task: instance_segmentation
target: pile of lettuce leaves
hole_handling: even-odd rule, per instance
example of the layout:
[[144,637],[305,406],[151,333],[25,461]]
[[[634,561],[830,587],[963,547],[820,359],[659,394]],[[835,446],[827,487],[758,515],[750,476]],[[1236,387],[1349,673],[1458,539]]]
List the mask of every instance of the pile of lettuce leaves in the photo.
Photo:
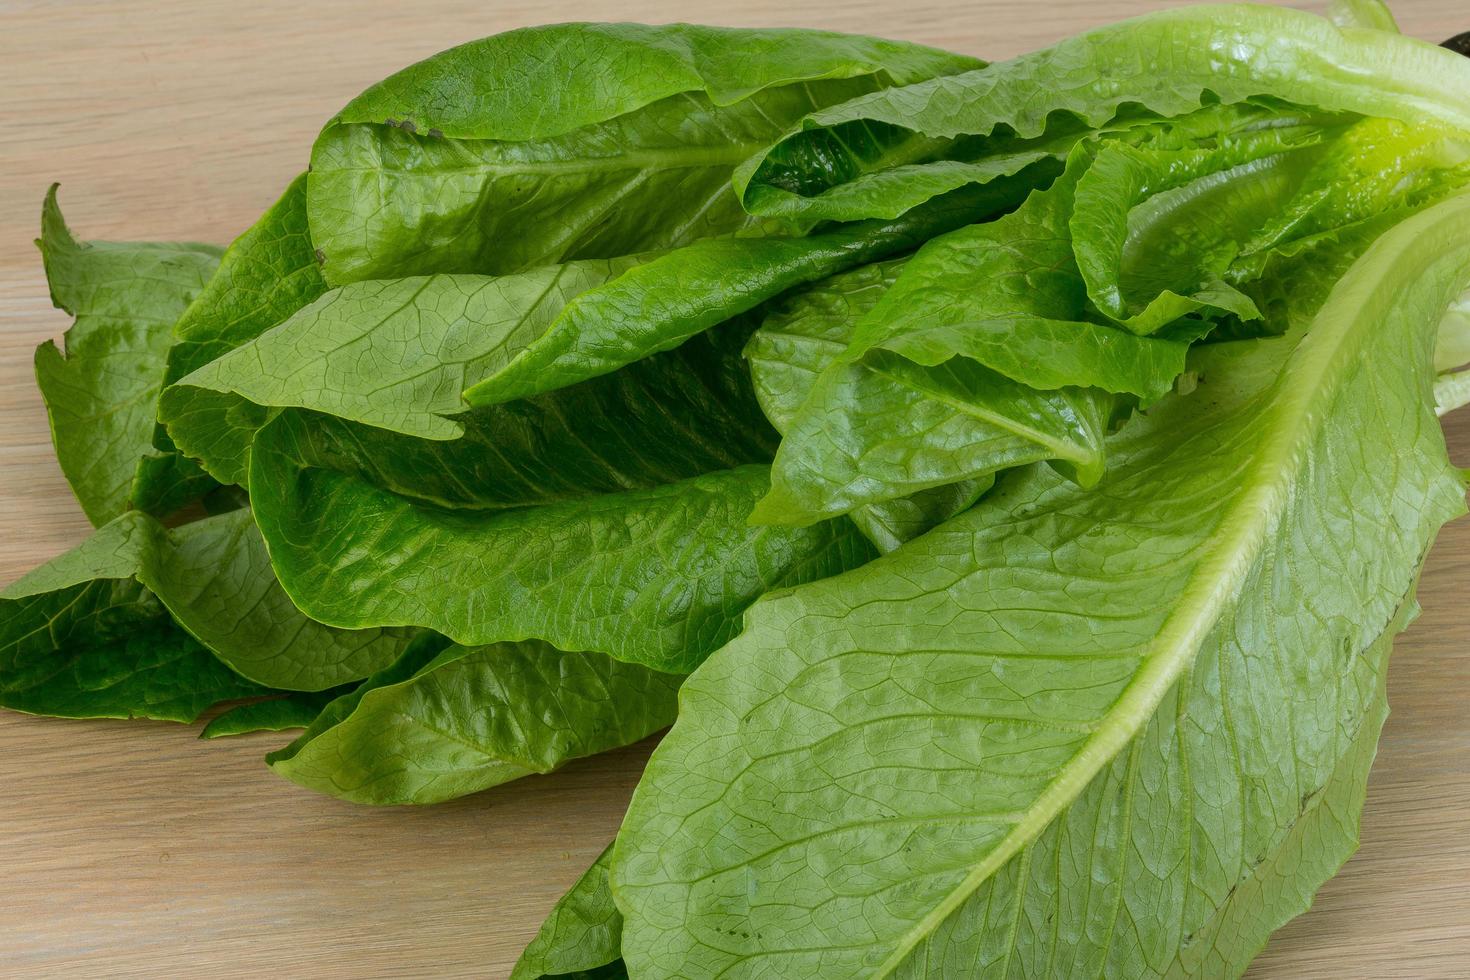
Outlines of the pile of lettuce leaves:
[[1325,17],[1238,4],[1173,10],[1090,32],[1003,64],[881,39],[815,31],[573,24],[514,31],[449,50],[375,84],[328,122],[281,199],[230,245],[81,241],[48,195],[39,242],[53,299],[76,323],[35,357],[59,461],[96,533],[0,593],[0,705],[31,714],[192,721],[222,702],[203,735],[299,730],[267,763],[300,785],[363,804],[431,804],[535,773],[663,731],[616,840],[554,910],[514,977],[1138,977],[1235,975],[1351,853],[1380,728],[1390,640],[1415,616],[1415,580],[1439,526],[1465,511],[1465,482],[1448,459],[1437,415],[1469,400],[1470,176],[1470,58],[1401,35],[1377,0],[1356,0]]

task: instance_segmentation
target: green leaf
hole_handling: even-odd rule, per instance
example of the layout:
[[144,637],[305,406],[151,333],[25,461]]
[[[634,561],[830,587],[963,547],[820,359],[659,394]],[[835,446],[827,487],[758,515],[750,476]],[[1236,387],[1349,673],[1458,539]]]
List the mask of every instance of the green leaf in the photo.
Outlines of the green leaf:
[[101,528],[81,546],[29,574],[0,593],[0,706],[34,714],[88,718],[143,718],[188,723],[215,702],[267,693],[264,689],[236,675],[172,621],[165,607],[136,579],[137,571],[156,546],[161,530],[155,521],[138,512],[127,512]]
[[[1048,189],[1035,191],[1019,210],[991,222],[976,224],[933,238],[905,265],[890,289],[857,322],[844,362],[849,362],[881,346],[921,365],[937,366],[956,356],[970,358],[1013,380],[1046,391],[1073,385],[1130,393],[1151,402],[1167,392],[1182,369],[1188,343],[1136,336],[1125,331],[1085,321],[1087,291],[1077,258],[1086,251],[1072,236],[1083,211],[1075,199],[1109,150],[1078,145],[1064,174]],[[1125,207],[1110,214],[1120,232],[1128,231]]]
[[[905,259],[863,267],[825,280],[775,306],[745,347],[755,393],[766,416],[781,434],[787,432],[823,371],[847,350],[854,324],[890,287]],[[988,475],[977,480],[961,480],[904,497],[857,506],[847,514],[871,542],[884,553],[925,532],[974,503],[994,482]]]
[[1017,203],[1031,186],[1023,181],[1006,181],[981,189],[966,189],[892,221],[864,222],[801,238],[772,237],[704,240],[667,253],[571,300],[544,332],[508,362],[463,392],[471,405],[495,404],[535,395],[607,373],[681,343],[792,288],[853,267],[913,250],[932,236],[986,217]]
[[[1470,129],[1470,110],[1462,95],[1470,85],[1470,62],[1424,43],[1381,32],[1340,31],[1325,20],[1294,10],[1252,5],[1208,5],[1160,12],[1094,30],[1009,62],[873,93],[809,114],[791,134],[739,167],[735,185],[747,208],[756,214],[809,215],[849,220],[898,214],[941,192],[986,177],[958,169],[944,156],[1005,157],[1044,146],[1051,153],[1065,152],[1078,130],[1097,129],[1147,113],[1155,118],[1179,116],[1213,102],[1232,104],[1267,95],[1323,110]],[[904,166],[904,179],[887,181],[882,195],[853,196],[844,186]],[[924,179],[929,172],[955,171],[949,179]]]
[[452,418],[466,410],[460,391],[500,369],[542,336],[572,298],[647,260],[636,256],[571,262],[503,276],[441,275],[357,282],[333,289],[273,328],[188,375],[176,387],[229,392],[262,406],[306,408],[420,438],[446,440],[461,437],[465,426]]
[[153,436],[162,449],[176,444],[223,484],[244,484],[248,467],[249,446],[255,431],[270,417],[268,412],[226,390],[210,390],[177,384],[185,376],[263,334],[321,295],[326,290],[307,230],[305,175],[296,178],[274,205],[225,252],[219,270],[181,317],[175,328],[177,341],[168,356],[166,382],[157,412],[166,432]]
[[685,682],[679,721],[655,753],[618,838],[612,875],[630,973],[703,976],[742,971],[787,975],[1234,975],[1355,848],[1357,817],[1380,720],[1388,642],[1409,616],[1420,562],[1441,523],[1465,511],[1464,492],[1432,413],[1430,364],[1436,324],[1470,278],[1470,196],[1460,196],[1402,222],[1343,274],[1316,315],[1283,338],[1214,345],[1196,353],[1197,391],[1163,400],[1112,439],[1110,471],[1086,494],[1040,467],[1009,474],[979,506],[859,571],[764,599],[749,612],[747,630]]
[[[248,510],[241,509],[167,530],[146,515],[130,511],[107,525],[81,546],[27,575],[0,595],[7,599],[3,621],[16,631],[74,603],[110,596],[115,606],[147,609],[146,621],[167,624],[197,640],[239,675],[264,686],[290,690],[319,690],[362,678],[394,660],[411,637],[408,631],[374,629],[350,632],[326,627],[301,615],[276,581],[265,546]],[[50,627],[52,647],[43,643],[27,656],[40,656],[43,648],[55,657],[67,652],[59,627]],[[237,678],[238,698],[261,691]],[[120,625],[110,633],[126,638],[126,629]]]
[[200,738],[208,740],[254,733],[306,728],[327,704],[349,691],[342,688],[334,688],[320,692],[294,692],[277,697],[249,702],[229,708],[211,720],[200,733]]
[[1416,207],[1462,186],[1470,173],[1470,135],[1431,124],[1409,126],[1391,119],[1363,119],[1345,128],[1316,155],[1305,157],[1314,163],[1276,207],[1277,213],[1244,242],[1231,271],[1236,278],[1257,268],[1261,257],[1290,246],[1293,241],[1323,235],[1398,207]]
[[308,190],[312,235],[331,283],[441,272],[502,273],[569,259],[607,257],[669,247],[757,226],[728,187],[733,167],[814,109],[889,86],[976,68],[982,61],[908,44],[820,31],[727,29],[691,25],[565,24],[508,32],[454,48],[389,77],[354,100],[323,130],[313,151]]
[[[895,355],[842,363],[856,325],[901,274],[899,264],[866,266],[834,278],[776,308],[753,337],[748,350],[761,401],[784,434],[772,471],[772,489],[751,518],[767,524],[799,525],[853,511],[862,526],[884,512],[863,509],[934,489],[971,480],[970,488],[957,488],[956,506],[970,501],[996,470],[1041,459],[1066,460],[1081,479],[1094,480],[1102,467],[1102,442],[1111,408],[1110,399],[1076,389],[1042,392],[1014,382],[962,357],[936,368],[923,369]],[[927,521],[916,514],[918,531]],[[948,516],[941,505],[934,517]]]
[[509,980],[552,980],[559,977],[627,978],[627,971],[622,963],[620,946],[622,919],[614,904],[609,878],[612,848],[611,844],[559,901],[515,965]]
[[250,511],[242,509],[184,525],[165,533],[165,547],[139,567],[139,579],[161,599],[181,625],[215,652],[225,663],[244,676],[271,687],[289,690],[316,691],[363,678],[395,659],[412,637],[412,631],[395,629],[340,630],[309,619],[296,608],[278,582],[263,541]]
[[935,368],[923,368],[899,356],[880,351],[856,364],[838,364],[822,376],[784,438],[772,467],[771,490],[750,516],[758,524],[802,526],[856,509],[965,480],[986,480],[998,471],[1042,460],[1052,460],[1084,487],[1094,484],[1104,469],[1104,439],[1115,405],[1111,397],[1092,389],[1065,388],[1046,393],[1014,382],[966,358],[956,358]]
[[419,504],[338,469],[322,456],[309,419],[288,411],[260,431],[253,455],[249,491],[277,573],[293,601],[313,619],[347,628],[390,625],[427,627],[466,645],[540,638],[562,649],[595,651],[662,670],[686,672],[737,631],[743,609],[767,591],[833,574],[870,558],[866,542],[845,522],[798,530],[749,528],[745,517],[768,485],[765,466],[745,466],[650,488],[502,511],[448,511]]
[[266,757],[274,771],[299,784],[352,802],[378,804],[433,803],[472,793],[527,775],[552,771],[566,761],[634,742],[669,724],[675,714],[676,691],[682,678],[593,654],[564,653],[540,642],[500,643],[475,647],[460,647],[428,636],[406,650],[402,661],[326,707],[299,739]]
[[41,249],[53,303],[77,319],[64,337],[64,353],[50,340],[38,346],[35,358],[37,382],[45,400],[58,461],[89,520],[98,527],[132,507],[165,515],[213,484],[181,461],[157,458],[151,444],[155,408],[174,322],[213,272],[221,256],[218,247],[194,243],[79,242],[64,224],[53,184],[43,205]]
[[994,475],[987,474],[976,479],[959,481],[898,498],[856,508],[847,515],[880,553],[888,553],[904,543],[928,531],[971,506],[994,485]]

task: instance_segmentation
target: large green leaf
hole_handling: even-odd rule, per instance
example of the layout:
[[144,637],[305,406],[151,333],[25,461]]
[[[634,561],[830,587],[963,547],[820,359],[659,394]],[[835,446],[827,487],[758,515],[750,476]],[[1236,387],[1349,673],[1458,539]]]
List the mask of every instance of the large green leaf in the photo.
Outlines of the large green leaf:
[[64,352],[49,340],[38,347],[35,358],[37,381],[47,406],[58,461],[89,520],[100,526],[132,506],[165,515],[213,484],[186,461],[155,454],[151,443],[156,403],[175,321],[212,274],[221,257],[218,247],[194,243],[79,242],[64,224],[53,185],[43,205],[41,249],[53,303],[77,318],[64,337]]
[[[535,399],[482,409],[456,418],[462,438],[436,442],[316,413],[286,410],[261,431],[252,452],[251,497],[277,572],[294,600],[314,618],[340,626],[422,625],[470,645],[540,637],[564,649],[601,651],[668,670],[686,670],[735,631],[742,608],[769,588],[831,574],[867,559],[872,550],[845,524],[798,532],[747,529],[748,508],[765,488],[764,467],[738,466],[770,459],[772,435],[756,404],[737,352],[749,329],[735,323],[612,374]],[[385,384],[373,416],[410,431],[427,432],[428,413],[413,414],[417,398],[411,385]],[[505,350],[496,337],[518,342],[525,319],[512,318],[476,340],[491,360]],[[589,592],[574,599],[577,581]],[[411,295],[425,296],[427,280]]]
[[[40,644],[25,656],[75,657],[80,644],[99,642],[98,635],[128,639],[128,622],[160,624],[159,629],[193,638],[179,649],[202,643],[240,676],[268,687],[312,692],[361,678],[393,661],[411,637],[407,630],[344,631],[313,622],[299,612],[277,583],[265,547],[248,510],[240,509],[167,530],[145,514],[130,511],[107,525],[81,545],[16,582],[5,591],[0,623],[17,637],[56,616],[66,625],[51,625],[25,642]],[[260,689],[237,678],[235,687],[247,693],[260,693]],[[89,625],[98,616],[109,621],[106,629]],[[71,609],[72,605],[98,609],[84,614]],[[114,605],[128,614],[110,611]]]
[[589,650],[668,671],[686,672],[737,631],[743,609],[767,591],[836,573],[872,557],[869,546],[846,521],[800,529],[748,527],[749,510],[767,488],[767,468],[755,464],[644,489],[499,511],[450,511],[416,502],[332,466],[307,416],[287,411],[261,430],[252,457],[250,494],[279,579],[297,605],[315,619],[343,627],[422,626],[467,645],[536,638],[567,650]]
[[882,88],[979,67],[975,59],[899,42],[817,31],[740,30],[689,25],[565,24],[508,32],[454,48],[389,77],[354,100],[323,130],[313,151],[309,182],[310,229],[331,283],[440,272],[502,273],[567,259],[607,257],[669,247],[754,226],[729,186],[733,167],[814,109]]
[[[1341,278],[1304,334],[1202,348],[1193,362],[1203,381],[1191,395],[1167,398],[1114,437],[1110,472],[1085,494],[1041,467],[1010,474],[978,507],[861,570],[765,599],[751,610],[746,631],[685,682],[678,724],[655,753],[621,830],[613,867],[614,894],[626,918],[622,951],[635,975],[1234,975],[1354,849],[1359,808],[1381,718],[1388,642],[1409,616],[1420,562],[1440,524],[1464,510],[1464,487],[1447,458],[1430,397],[1435,326],[1470,277],[1470,196],[1460,196],[1411,218],[1376,242]],[[1321,263],[1307,294],[1343,273]]]
[[364,677],[393,661],[411,638],[412,630],[370,628],[344,631],[310,620],[294,606],[275,578],[265,546],[249,510],[241,509],[181,526],[164,534],[164,548],[141,566],[137,577],[163,601],[178,622],[238,673],[273,688],[308,691],[321,690]]
[[1146,111],[1156,117],[1180,116],[1210,102],[1236,103],[1268,95],[1324,110],[1470,129],[1470,109],[1462,95],[1470,84],[1470,62],[1427,44],[1380,31],[1341,31],[1325,20],[1296,10],[1243,4],[1198,6],[1161,12],[1094,30],[1009,62],[875,93],[808,114],[795,132],[740,166],[735,183],[747,208],[758,214],[800,215],[840,220],[893,216],[946,190],[991,177],[955,163],[954,155],[997,160],[1043,148],[1050,153],[1064,152],[1077,130],[1103,127]]
[[161,448],[176,445],[223,483],[244,484],[248,467],[249,446],[255,431],[267,420],[269,412],[229,391],[179,385],[180,379],[269,330],[318,297],[325,289],[306,227],[306,180],[304,175],[293,181],[276,204],[226,250],[218,272],[184,313],[175,328],[177,340],[168,357],[165,389],[159,401],[158,415],[166,431],[153,436]]
[[355,802],[378,804],[432,803],[472,793],[527,775],[548,772],[569,760],[634,742],[671,723],[675,713],[675,694],[682,678],[593,654],[564,653],[540,642],[500,643],[477,647],[460,647],[428,635],[409,648],[399,662],[327,706],[298,740],[266,758],[276,772],[309,788]]
[[572,298],[647,260],[633,256],[570,262],[503,276],[441,275],[355,282],[335,288],[256,338],[192,372],[174,387],[234,394],[261,406],[306,408],[420,438],[446,440],[463,436],[466,427],[452,418],[466,410],[460,392],[503,367],[544,334]]
[[537,934],[519,958],[509,980],[549,980],[568,976],[600,980],[626,980],[627,971],[621,960],[621,935],[622,919],[614,904],[609,878],[612,849],[610,845],[558,902]]
[[134,510],[101,527],[84,544],[36,570],[0,592],[0,705],[19,711],[67,717],[141,718],[188,722],[217,701],[268,693],[230,670],[173,621],[159,600],[138,579],[138,572],[158,546],[161,529],[151,518]]

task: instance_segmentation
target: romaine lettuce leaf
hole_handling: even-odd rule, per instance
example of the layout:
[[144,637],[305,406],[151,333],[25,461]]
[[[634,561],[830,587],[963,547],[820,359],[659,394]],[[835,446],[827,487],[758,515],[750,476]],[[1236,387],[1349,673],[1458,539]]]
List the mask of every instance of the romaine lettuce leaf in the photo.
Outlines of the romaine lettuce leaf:
[[659,485],[746,464],[768,462],[775,450],[776,436],[762,416],[740,364],[739,350],[749,328],[735,324],[694,339],[676,350],[641,361],[624,370],[537,398],[473,411],[455,418],[465,434],[452,441],[429,440],[378,429],[319,413],[293,411],[294,427],[316,463],[417,502],[445,508],[481,511],[537,505]]
[[1444,309],[1470,282],[1470,196],[1461,195],[1402,222],[1344,271],[1315,316],[1283,337],[1202,347],[1192,365],[1203,381],[1193,394],[1165,399],[1114,437],[1109,473],[1087,493],[1038,467],[1011,474],[979,506],[856,572],[764,599],[749,612],[747,630],[685,683],[679,721],[655,753],[618,837],[612,874],[615,898],[626,918],[622,949],[633,974],[712,975],[724,972],[914,976],[965,969],[981,976],[1233,974],[1353,851],[1358,810],[1384,709],[1383,674],[1390,640],[1412,615],[1417,567],[1440,524],[1465,510],[1464,487],[1447,457],[1430,398],[1434,337]]
[[64,337],[64,352],[49,340],[38,347],[35,359],[37,382],[45,400],[58,461],[86,515],[98,527],[133,507],[164,516],[214,485],[185,459],[154,453],[151,441],[155,407],[175,321],[213,273],[222,252],[215,246],[193,243],[82,242],[76,239],[63,220],[53,184],[43,205],[41,250],[53,302],[77,318]]
[[419,438],[445,440],[461,437],[465,427],[451,418],[466,410],[460,392],[500,369],[539,338],[573,298],[647,261],[642,256],[573,261],[503,276],[439,275],[354,282],[331,290],[264,333],[183,377],[175,387],[232,393],[261,406],[306,408]]
[[812,110],[893,85],[976,68],[982,61],[915,45],[821,31],[727,29],[693,25],[563,24],[508,32],[451,49],[387,78],[351,102],[321,133],[313,150],[308,192],[312,235],[330,283],[444,272],[503,273],[569,259],[609,257],[674,246],[759,226],[729,189],[733,167]]
[[[734,178],[743,202],[752,213],[838,220],[892,217],[936,195],[979,179],[947,159],[945,155],[1004,156],[1046,145],[1052,153],[1065,151],[1078,130],[1096,129],[1135,118],[1173,118],[1214,103],[1232,104],[1269,96],[1316,109],[1470,130],[1470,109],[1462,95],[1470,84],[1470,62],[1433,45],[1380,31],[1340,30],[1319,17],[1285,8],[1241,4],[1195,6],[1160,12],[1094,30],[1008,62],[873,93],[807,115],[792,133],[741,165]],[[881,194],[870,190],[886,169],[906,167],[903,180],[883,180]]]
[[351,691],[339,687],[317,692],[283,692],[278,696],[251,701],[228,708],[210,720],[202,730],[199,737],[204,740],[264,732],[271,732],[306,728],[329,702]]
[[891,221],[861,222],[802,237],[709,239],[669,252],[571,300],[541,335],[499,369],[467,388],[465,398],[472,405],[493,404],[531,396],[607,373],[681,343],[795,287],[865,263],[912,251],[932,236],[981,220],[1017,204],[1031,185],[1020,179],[959,191]]
[[970,501],[998,469],[1054,458],[1085,482],[1096,478],[1103,464],[1102,442],[1112,410],[1111,398],[1076,388],[1042,391],[1011,381],[966,358],[927,371],[896,355],[843,362],[857,323],[876,305],[903,265],[867,265],[821,284],[777,307],[754,335],[747,349],[761,402],[783,435],[772,471],[772,489],[751,517],[758,522],[797,526],[847,513],[884,540],[869,522],[888,523],[896,506],[907,510],[925,501],[896,502],[945,487],[955,488],[925,499],[939,508],[903,520],[913,532],[926,530],[933,517],[945,518],[949,492],[955,509]]
[[405,652],[401,661],[325,707],[297,740],[266,758],[276,772],[304,786],[354,802],[380,804],[432,803],[476,792],[533,773],[549,772],[566,761],[634,742],[669,724],[675,715],[675,696],[681,678],[595,654],[564,653],[540,642],[500,643],[477,647],[456,646],[438,637],[424,636]]
[[[752,335],[744,351],[760,406],[778,431],[785,435],[823,371],[846,351],[860,310],[870,309],[895,278],[904,259],[862,267],[818,283],[777,305]],[[856,506],[847,515],[884,554],[969,507],[994,481],[986,475],[977,479],[962,479],[907,496]]]
[[594,651],[664,671],[687,672],[737,631],[743,609],[769,590],[819,578],[860,564],[873,554],[867,543],[847,521],[799,529],[748,527],[746,517],[769,483],[765,466],[751,465],[652,487],[510,510],[452,511],[420,504],[334,468],[318,454],[309,418],[287,411],[260,431],[252,456],[250,495],[278,577],[293,601],[313,619],[345,628],[392,625],[426,627],[467,645],[540,638],[561,649]]

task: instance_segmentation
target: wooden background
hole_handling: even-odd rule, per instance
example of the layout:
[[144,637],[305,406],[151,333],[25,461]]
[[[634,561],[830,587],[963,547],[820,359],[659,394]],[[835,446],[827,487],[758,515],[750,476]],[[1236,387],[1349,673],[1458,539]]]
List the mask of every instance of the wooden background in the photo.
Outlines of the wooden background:
[[[286,740],[272,735],[202,744],[190,729],[159,724],[74,722],[0,715],[0,975],[345,976],[424,974],[502,977],[553,901],[612,836],[649,747],[642,745],[450,804],[422,809],[371,810],[316,796],[268,773],[259,756]],[[886,34],[1001,59],[1108,20],[1165,6],[1149,0],[783,0],[550,0],[393,2],[170,0],[44,3],[0,0],[0,522],[0,580],[5,582],[80,541],[89,530],[55,463],[30,365],[33,347],[67,327],[50,305],[33,239],[44,189],[58,179],[67,218],[83,238],[228,240],[249,225],[303,165],[316,128],[366,84],[446,46],[516,26],[567,19],[700,20],[725,24],[814,26]],[[1282,930],[1252,970],[1253,978],[1470,977],[1470,630],[1463,612],[1470,583],[1470,521],[1445,530],[1421,587],[1425,614],[1398,646],[1389,686],[1394,707],[1373,777],[1360,854],[1321,892],[1315,910]],[[1436,41],[1470,27],[1466,0],[1398,0],[1404,30]],[[1447,424],[1457,459],[1470,459],[1470,416]]]

